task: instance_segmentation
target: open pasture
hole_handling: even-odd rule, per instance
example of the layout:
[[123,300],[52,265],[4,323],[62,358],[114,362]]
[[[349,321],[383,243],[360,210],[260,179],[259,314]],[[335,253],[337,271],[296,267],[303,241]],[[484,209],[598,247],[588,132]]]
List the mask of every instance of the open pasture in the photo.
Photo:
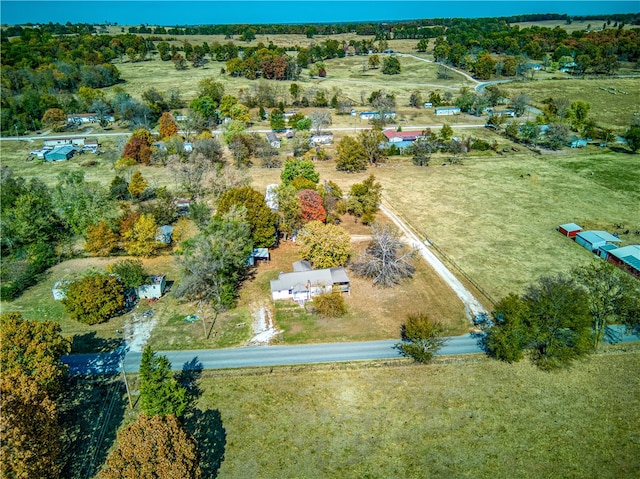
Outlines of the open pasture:
[[258,477],[351,478],[355,477],[438,478],[468,477],[505,479],[509,478],[592,477],[619,479],[639,476],[638,442],[640,357],[637,352],[603,354],[590,357],[570,369],[551,374],[535,369],[528,361],[512,365],[484,359],[449,360],[424,367],[401,362],[366,366],[344,365],[273,369],[269,374],[204,373],[199,408],[219,410],[226,435],[224,459],[218,475],[219,479]]
[[548,98],[565,98],[572,102],[579,100],[585,101],[591,105],[589,116],[600,126],[613,128],[617,134],[622,134],[631,123],[632,115],[639,111],[640,99],[640,80],[636,78],[585,79],[577,79],[547,80],[508,83],[499,86],[509,93],[507,97],[512,98],[521,93],[527,94],[531,97],[533,105],[540,109],[544,106],[542,102]]
[[518,293],[542,275],[552,275],[593,261],[594,255],[556,232],[556,226],[568,222],[575,222],[588,229],[603,229],[612,232],[622,232],[615,225],[621,225],[632,232],[621,236],[624,244],[639,243],[640,237],[631,233],[640,229],[640,191],[637,186],[640,182],[640,165],[634,156],[607,152],[589,147],[585,152],[566,151],[560,154],[540,156],[524,153],[464,160],[463,166],[443,167],[436,163],[427,168],[418,168],[408,164],[392,168],[380,168],[374,172],[384,186],[384,198],[399,211],[404,219],[433,242],[497,300],[511,291]]

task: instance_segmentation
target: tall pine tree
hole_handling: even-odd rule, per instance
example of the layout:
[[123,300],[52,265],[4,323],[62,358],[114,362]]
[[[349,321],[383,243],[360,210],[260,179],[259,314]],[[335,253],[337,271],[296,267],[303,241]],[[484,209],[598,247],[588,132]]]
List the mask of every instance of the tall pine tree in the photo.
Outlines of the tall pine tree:
[[165,355],[156,355],[150,346],[146,346],[143,352],[140,368],[140,396],[141,410],[149,416],[164,416],[172,414],[180,418],[185,413],[188,403],[187,390],[179,384],[173,375],[170,362]]

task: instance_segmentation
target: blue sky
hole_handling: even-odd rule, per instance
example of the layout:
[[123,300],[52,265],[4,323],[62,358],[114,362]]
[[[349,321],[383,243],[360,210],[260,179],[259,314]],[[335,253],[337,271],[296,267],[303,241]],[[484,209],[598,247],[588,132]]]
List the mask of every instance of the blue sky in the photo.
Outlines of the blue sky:
[[218,24],[243,23],[249,24],[280,23],[312,23],[402,20],[424,18],[473,17],[508,16],[529,13],[556,13],[574,15],[587,15],[617,13],[634,13],[640,10],[640,1],[572,0],[567,1],[469,0],[357,0],[336,1],[314,0],[187,0],[183,1],[169,0],[86,0],[49,1],[35,0],[10,1],[1,0],[0,5],[0,17],[2,24],[65,22],[102,23],[106,21],[126,25],[149,24],[153,25]]

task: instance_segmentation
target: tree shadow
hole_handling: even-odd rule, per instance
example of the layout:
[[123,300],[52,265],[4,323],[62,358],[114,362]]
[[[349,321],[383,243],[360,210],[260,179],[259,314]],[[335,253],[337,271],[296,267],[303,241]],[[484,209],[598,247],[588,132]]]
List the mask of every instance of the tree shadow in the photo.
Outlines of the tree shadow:
[[94,375],[90,377],[82,376],[70,376],[60,402],[60,420],[65,430],[65,449],[62,455],[66,458],[61,477],[70,478],[78,478],[93,477],[105,461],[109,451],[116,439],[116,434],[123,421],[127,405],[124,385],[120,377],[115,375]]
[[216,409],[211,409],[204,411],[195,409],[186,417],[185,426],[194,437],[197,442],[200,455],[200,463],[203,479],[212,479],[217,477],[221,465],[224,460],[224,456],[226,444],[226,431],[223,425],[220,412]]
[[119,338],[106,338],[98,337],[94,331],[83,334],[76,335],[72,337],[71,354],[82,353],[96,353],[111,352],[121,345],[123,339]]
[[208,410],[202,411],[195,407],[195,403],[202,394],[202,390],[199,384],[203,369],[202,364],[197,357],[183,364],[183,368],[177,377],[178,382],[185,387],[189,396],[190,402],[187,412],[184,417],[184,424],[186,428],[194,437],[197,442],[200,456],[200,464],[203,479],[216,478],[220,467],[224,459],[226,443],[226,433],[219,410]]

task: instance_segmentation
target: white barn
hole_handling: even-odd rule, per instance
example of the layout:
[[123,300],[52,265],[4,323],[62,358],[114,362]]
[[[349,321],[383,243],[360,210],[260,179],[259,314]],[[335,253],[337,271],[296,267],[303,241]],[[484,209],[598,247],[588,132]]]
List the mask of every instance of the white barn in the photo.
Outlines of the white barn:
[[144,299],[158,299],[163,295],[166,288],[166,275],[161,275],[159,276],[153,276],[149,277],[150,283],[141,285],[137,288],[136,292],[139,298]]

